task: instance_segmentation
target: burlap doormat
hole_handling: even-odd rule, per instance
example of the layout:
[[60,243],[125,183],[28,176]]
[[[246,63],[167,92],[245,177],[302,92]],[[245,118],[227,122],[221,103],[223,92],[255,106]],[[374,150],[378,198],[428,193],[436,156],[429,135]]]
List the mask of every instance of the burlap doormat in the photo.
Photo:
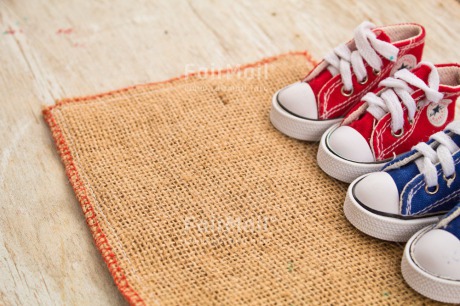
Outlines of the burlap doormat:
[[130,303],[156,305],[212,305],[399,304],[430,303],[405,285],[400,272],[400,263],[403,246],[370,238],[355,230],[344,218],[342,207],[347,186],[323,174],[316,164],[317,144],[297,141],[280,134],[270,124],[268,116],[272,94],[278,89],[301,78],[314,65],[307,53],[292,53],[249,65],[218,72],[214,71],[153,84],[143,85],[89,97],[64,100],[44,112],[71,183],[80,202],[94,239],[120,291]]

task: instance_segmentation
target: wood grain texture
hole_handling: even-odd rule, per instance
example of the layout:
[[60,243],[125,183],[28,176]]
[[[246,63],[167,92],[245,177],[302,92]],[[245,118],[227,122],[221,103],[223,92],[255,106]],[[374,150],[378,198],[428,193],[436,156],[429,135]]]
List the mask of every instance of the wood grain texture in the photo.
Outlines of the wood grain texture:
[[294,1],[180,1],[104,0],[92,1],[62,0],[31,1],[21,0],[0,0],[0,106],[0,292],[0,305],[76,305],[85,304],[120,305],[124,303],[92,241],[90,234],[41,115],[42,105],[52,105],[56,99],[96,93],[141,83],[163,80],[202,67],[218,68],[249,62],[288,51],[308,49],[317,59],[339,44],[351,38],[353,29],[363,20],[370,20],[377,24],[387,24],[411,21],[423,24],[427,30],[425,58],[436,63],[460,61],[460,25],[457,21],[460,11],[460,4],[455,0],[397,1]]

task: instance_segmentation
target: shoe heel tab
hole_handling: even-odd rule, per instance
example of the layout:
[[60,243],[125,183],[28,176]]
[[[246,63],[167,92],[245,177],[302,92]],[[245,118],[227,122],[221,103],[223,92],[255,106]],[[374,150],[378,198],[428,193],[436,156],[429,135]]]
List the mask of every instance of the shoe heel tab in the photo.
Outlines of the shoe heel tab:
[[426,30],[422,25],[415,23],[401,23],[385,26],[375,28],[380,29],[386,33],[390,38],[391,42],[396,46],[400,47],[408,44],[412,44],[417,42],[424,41],[426,34]]
[[452,67],[450,68],[458,69],[456,68],[460,69],[460,64],[458,63],[441,63],[433,65],[437,68]]
[[460,64],[458,63],[444,63],[440,64],[436,64],[435,66],[437,69],[439,74],[440,80],[440,84],[444,87],[449,87],[455,89],[456,91],[460,90]]

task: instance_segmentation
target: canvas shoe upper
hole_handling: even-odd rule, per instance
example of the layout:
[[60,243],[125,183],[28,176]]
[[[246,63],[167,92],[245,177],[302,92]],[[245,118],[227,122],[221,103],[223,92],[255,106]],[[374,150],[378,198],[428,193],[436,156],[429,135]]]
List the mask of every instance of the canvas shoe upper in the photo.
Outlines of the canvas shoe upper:
[[430,135],[445,128],[447,124],[453,120],[455,111],[455,102],[460,93],[460,66],[456,64],[446,64],[434,65],[428,62],[421,62],[412,70],[402,69],[396,72],[394,76],[381,81],[378,88],[364,96],[361,102],[352,109],[340,125],[336,125],[328,130],[323,137],[318,152],[318,164],[328,174],[342,181],[350,182],[360,175],[378,170],[387,162],[396,156],[408,151],[417,143],[426,141]]
[[410,286],[418,292],[432,299],[443,302],[452,303],[460,303],[460,203],[445,215],[441,221],[434,226],[430,226],[415,234],[406,245],[401,265],[403,277]]
[[349,187],[344,207],[345,214],[348,220],[356,227],[367,234],[381,239],[393,241],[407,241],[413,233],[427,225],[437,222],[440,216],[444,214],[454,207],[460,199],[460,174],[460,152],[460,121],[455,121],[447,126],[446,130],[433,134],[427,143],[419,143],[409,152],[402,155],[386,165],[381,172],[377,172],[362,176],[354,181]]
[[276,128],[287,135],[302,140],[317,141],[325,130],[332,125],[340,121],[351,108],[356,105],[366,93],[374,89],[381,80],[391,75],[400,68],[412,68],[421,60],[425,37],[425,31],[423,27],[417,24],[400,24],[381,27],[377,27],[369,22],[364,22],[355,29],[354,39],[337,47],[320,62],[302,81],[290,85],[280,90],[273,96],[270,117],[271,121]]

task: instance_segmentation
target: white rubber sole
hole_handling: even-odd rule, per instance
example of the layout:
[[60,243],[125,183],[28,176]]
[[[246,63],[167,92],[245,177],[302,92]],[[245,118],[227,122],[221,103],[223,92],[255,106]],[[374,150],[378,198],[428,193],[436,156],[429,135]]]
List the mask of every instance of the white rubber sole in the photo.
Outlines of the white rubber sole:
[[413,288],[414,290],[427,297],[434,300],[447,303],[460,303],[460,281],[449,280],[437,277],[428,273],[419,267],[414,261],[411,255],[411,249],[413,244],[419,237],[432,228],[432,225],[419,231],[410,239],[406,245],[401,264],[402,275],[409,286]]
[[305,119],[292,115],[281,107],[277,100],[278,91],[272,96],[272,105],[270,113],[270,120],[273,126],[282,133],[288,136],[299,140],[310,141],[319,141],[322,135],[328,128],[337,123],[342,121],[343,118],[327,120],[311,120]]
[[328,137],[340,124],[336,124],[328,129],[321,138],[320,144],[317,155],[317,162],[321,169],[327,174],[334,178],[347,183],[350,183],[357,178],[365,174],[378,171],[386,164],[386,162],[362,163],[351,161],[343,158],[335,154],[328,146]]
[[352,190],[355,185],[359,180],[359,178],[349,186],[344,205],[344,213],[349,222],[359,230],[366,234],[379,239],[396,242],[404,242],[410,239],[414,233],[427,226],[438,222],[441,216],[435,216],[424,218],[405,220],[377,214],[370,211],[365,208],[354,198]]

